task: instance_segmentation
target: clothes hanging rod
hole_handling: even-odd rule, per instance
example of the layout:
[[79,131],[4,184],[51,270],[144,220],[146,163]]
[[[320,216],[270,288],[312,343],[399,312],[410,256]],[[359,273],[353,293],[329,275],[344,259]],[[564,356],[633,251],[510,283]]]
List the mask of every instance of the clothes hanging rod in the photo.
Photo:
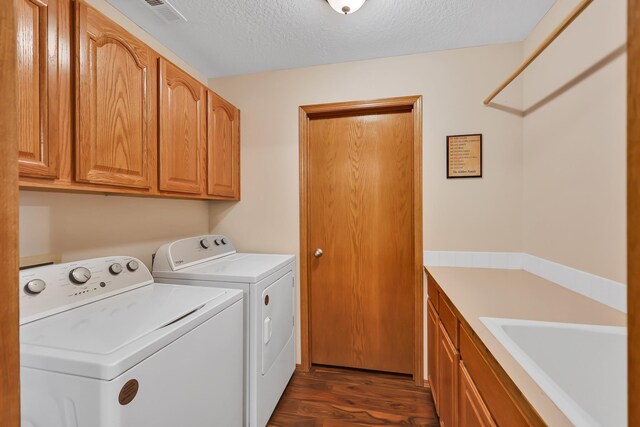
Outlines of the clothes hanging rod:
[[572,22],[594,1],[592,0],[582,0],[571,12],[554,30],[550,35],[545,38],[542,42],[523,62],[506,80],[483,101],[486,106],[525,70],[565,29],[569,27]]

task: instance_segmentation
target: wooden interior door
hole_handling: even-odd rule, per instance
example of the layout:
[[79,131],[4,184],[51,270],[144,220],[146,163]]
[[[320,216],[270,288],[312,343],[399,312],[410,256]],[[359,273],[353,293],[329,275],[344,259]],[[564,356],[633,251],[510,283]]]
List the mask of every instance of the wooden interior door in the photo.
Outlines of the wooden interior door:
[[15,83],[18,89],[17,94],[18,115],[19,167],[20,175],[25,177],[46,178],[57,178],[59,157],[58,132],[57,84],[58,74],[57,0],[13,0],[16,16],[17,67],[18,71]]
[[308,225],[309,256],[311,363],[405,373],[414,373],[414,313],[415,307],[414,282],[413,170],[414,136],[413,115],[411,110],[323,116],[310,119],[308,127]]
[[204,152],[206,148],[205,121],[205,91],[202,85],[186,73],[161,57],[160,62],[159,153],[159,190],[167,191],[198,194],[203,192],[204,170]]
[[233,199],[239,199],[240,195],[240,113],[238,109],[212,91],[208,91],[207,126],[208,195],[226,197]]
[[149,155],[153,142],[155,122],[154,107],[155,55],[150,48],[95,10],[82,2],[76,2],[76,16],[78,63],[76,86],[76,124],[77,128],[76,143],[76,181],[142,188],[150,188],[150,168]]

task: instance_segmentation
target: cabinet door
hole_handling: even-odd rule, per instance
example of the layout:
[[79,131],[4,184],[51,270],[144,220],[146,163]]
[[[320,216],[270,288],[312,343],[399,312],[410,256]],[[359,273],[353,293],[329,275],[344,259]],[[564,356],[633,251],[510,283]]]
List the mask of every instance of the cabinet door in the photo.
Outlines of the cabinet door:
[[77,51],[76,102],[76,181],[139,188],[150,188],[150,156],[153,142],[155,119],[153,108],[155,72],[154,53],[150,48],[98,12],[82,2],[78,2],[76,8],[76,45]]
[[458,370],[459,355],[447,333],[441,321],[437,324],[439,329],[438,336],[438,392],[440,425],[444,427],[452,427],[456,425],[457,376]]
[[208,125],[207,129],[208,177],[208,195],[217,196],[235,199],[239,199],[240,195],[240,118],[238,109],[216,94],[208,91]]
[[183,71],[164,59],[160,59],[160,97],[159,118],[160,122],[159,147],[159,189],[165,191],[199,194],[203,192],[204,184],[204,152],[206,148],[205,121],[205,92],[202,85]]
[[17,50],[17,85],[19,157],[19,172],[21,176],[41,178],[58,178],[59,150],[57,128],[57,79],[58,75],[57,0],[13,0],[16,20]]
[[495,424],[486,406],[462,361],[460,361],[458,374],[459,378],[458,407],[458,427],[495,427]]
[[438,363],[437,359],[438,351],[438,315],[433,306],[430,297],[427,304],[427,347],[428,369],[428,379],[433,399],[437,410],[439,409],[438,392],[439,392],[437,380],[438,376]]

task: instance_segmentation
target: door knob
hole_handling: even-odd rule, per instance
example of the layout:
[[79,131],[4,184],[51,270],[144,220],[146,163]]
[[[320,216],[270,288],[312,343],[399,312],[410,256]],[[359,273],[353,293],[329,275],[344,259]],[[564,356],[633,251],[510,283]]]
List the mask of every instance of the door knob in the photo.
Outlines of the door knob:
[[321,248],[317,248],[314,252],[314,256],[317,258],[321,257],[323,254],[323,250]]

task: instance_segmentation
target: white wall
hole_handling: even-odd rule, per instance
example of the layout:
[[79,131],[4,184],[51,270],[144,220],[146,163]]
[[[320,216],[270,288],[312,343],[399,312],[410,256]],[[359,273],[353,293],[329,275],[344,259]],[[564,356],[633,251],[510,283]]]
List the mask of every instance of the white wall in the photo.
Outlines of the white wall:
[[125,255],[139,257],[147,266],[151,267],[151,256],[161,244],[186,236],[206,233],[208,221],[208,202],[202,201],[78,194],[49,192],[20,191],[20,257],[54,253],[61,255],[63,262],[95,257],[115,255]]
[[[481,101],[520,63],[575,5],[578,0],[559,0],[524,43],[483,47],[272,72],[209,80],[210,86],[242,110],[242,202],[210,205],[210,230],[232,235],[241,250],[299,253],[298,142],[297,108],[301,105],[417,94],[424,95],[424,250],[503,252],[524,252],[619,282],[626,282],[625,223],[625,110],[626,55],[614,53],[608,62],[593,66],[624,44],[626,12],[625,0],[596,1],[529,69],[496,99],[498,103],[527,113],[523,116],[482,106]],[[445,137],[449,134],[476,132],[484,134],[484,178],[475,180],[445,180]],[[581,76],[562,94],[549,95]],[[544,98],[548,103],[533,108]]]
[[[501,45],[296,69],[210,80],[210,86],[241,109],[242,161],[242,201],[238,203],[216,203],[211,206],[211,228],[234,236],[241,249],[296,252],[298,248],[298,109],[299,105],[411,95],[424,95],[424,228],[425,250],[477,250],[518,251],[521,247],[521,184],[522,118],[482,106],[481,101],[522,57],[521,44]],[[484,133],[484,175],[482,179],[446,180],[446,134]],[[519,105],[521,95],[516,89],[509,100]]]
[[[441,250],[519,251],[521,247],[522,117],[483,107],[481,101],[522,59],[522,44],[508,44],[279,71],[210,80],[209,86],[241,109],[242,201],[217,203],[210,205],[210,229],[233,237],[240,250],[291,253],[299,255],[298,109],[300,105],[422,94],[424,105],[423,129],[424,249]],[[483,133],[484,167],[482,179],[446,180],[446,134]],[[521,100],[518,82],[508,100],[517,106]]]
[[[523,252],[543,258],[619,282],[626,282],[626,0],[600,0],[593,3],[538,59],[524,74],[524,106],[530,110],[524,119],[523,186]],[[570,12],[579,0],[559,0],[523,44],[526,55]],[[546,98],[550,99],[536,110],[532,107]]]

